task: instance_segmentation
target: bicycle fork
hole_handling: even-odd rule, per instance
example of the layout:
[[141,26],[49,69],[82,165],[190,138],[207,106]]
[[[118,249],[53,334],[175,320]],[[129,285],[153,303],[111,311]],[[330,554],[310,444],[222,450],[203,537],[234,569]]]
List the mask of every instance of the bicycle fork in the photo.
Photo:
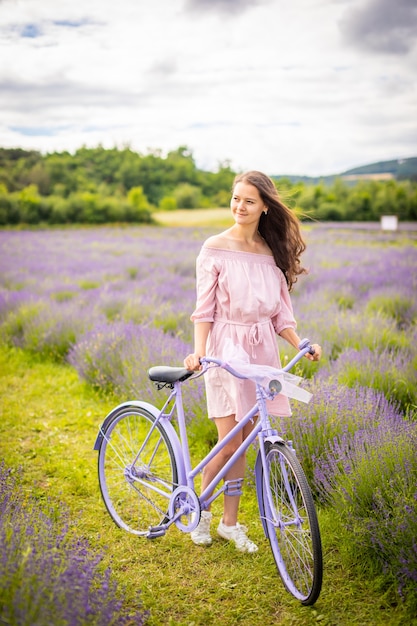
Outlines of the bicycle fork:
[[263,437],[261,432],[259,435],[259,450],[255,466],[256,486],[259,510],[265,536],[268,537],[267,524],[267,520],[276,527],[282,529],[286,526],[294,525],[298,526],[302,520],[299,515],[297,504],[295,500],[292,488],[288,478],[288,473],[285,466],[285,461],[284,457],[280,456],[281,476],[283,477],[285,490],[289,498],[294,515],[294,519],[284,522],[280,515],[280,511],[277,510],[274,502],[270,484],[266,477],[270,474],[267,470],[267,454],[266,450],[267,446],[277,444],[281,446],[285,446],[294,452],[291,441],[286,442],[282,437],[275,435]]

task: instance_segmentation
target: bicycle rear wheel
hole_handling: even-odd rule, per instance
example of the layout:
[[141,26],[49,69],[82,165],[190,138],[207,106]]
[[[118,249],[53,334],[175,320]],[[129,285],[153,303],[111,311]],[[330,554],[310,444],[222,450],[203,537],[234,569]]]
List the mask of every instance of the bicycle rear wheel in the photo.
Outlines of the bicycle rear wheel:
[[321,590],[323,569],[321,541],[316,511],[311,491],[303,470],[294,452],[283,443],[265,443],[266,466],[262,482],[262,496],[264,507],[266,531],[277,568],[286,589],[304,605],[311,605],[318,599]]
[[98,458],[98,471],[100,488],[106,508],[117,525],[127,531],[137,535],[147,535],[150,527],[164,524],[168,519],[167,515],[170,497],[177,485],[178,471],[174,451],[168,435],[162,424],[156,421],[154,416],[144,408],[129,405],[118,410],[104,432]]

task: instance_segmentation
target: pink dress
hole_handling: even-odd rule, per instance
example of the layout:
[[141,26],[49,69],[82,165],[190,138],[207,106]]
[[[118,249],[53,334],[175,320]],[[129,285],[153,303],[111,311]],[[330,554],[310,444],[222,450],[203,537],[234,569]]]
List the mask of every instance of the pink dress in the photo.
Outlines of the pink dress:
[[[229,337],[234,344],[242,346],[249,356],[251,362],[281,368],[276,335],[286,328],[297,328],[285,278],[282,272],[276,265],[272,256],[222,249],[203,247],[197,259],[197,304],[191,318],[193,322],[213,322],[207,343],[207,355],[221,358],[225,340]],[[208,413],[210,419],[234,414],[238,422],[255,403],[255,384],[248,380],[239,380],[221,368],[211,368],[205,376]],[[268,401],[268,410],[271,415],[287,416],[291,414],[288,398],[280,393],[273,401]]]

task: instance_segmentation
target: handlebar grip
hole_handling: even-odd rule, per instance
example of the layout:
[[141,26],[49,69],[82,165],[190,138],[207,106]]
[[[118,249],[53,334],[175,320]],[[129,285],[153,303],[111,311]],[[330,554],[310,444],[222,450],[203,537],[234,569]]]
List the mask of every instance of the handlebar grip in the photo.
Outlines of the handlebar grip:
[[306,338],[305,338],[299,343],[299,347],[298,345],[300,351],[304,349],[308,348],[308,352],[312,355],[316,354],[315,353],[315,350],[311,344],[310,345],[310,340]]

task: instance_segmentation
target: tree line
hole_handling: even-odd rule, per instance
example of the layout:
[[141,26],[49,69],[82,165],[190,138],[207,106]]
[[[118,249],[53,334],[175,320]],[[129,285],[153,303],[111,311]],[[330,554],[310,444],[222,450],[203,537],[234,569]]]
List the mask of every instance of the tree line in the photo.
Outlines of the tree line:
[[[82,147],[73,154],[66,152],[55,152],[44,155],[36,151],[0,148],[0,225],[132,222],[151,223],[154,210],[166,210],[223,207],[229,206],[231,187],[235,173],[227,161],[219,164],[216,172],[199,169],[190,150],[184,145],[164,156],[158,149],[144,155],[133,151],[130,147],[107,149],[100,146],[95,148]],[[383,214],[395,214],[402,220],[417,220],[417,183],[409,180],[361,181],[353,185],[337,179],[329,186],[322,182],[314,185],[303,182],[293,183],[289,180],[280,178],[275,181],[283,200],[303,216],[324,221],[361,221],[378,220]]]

